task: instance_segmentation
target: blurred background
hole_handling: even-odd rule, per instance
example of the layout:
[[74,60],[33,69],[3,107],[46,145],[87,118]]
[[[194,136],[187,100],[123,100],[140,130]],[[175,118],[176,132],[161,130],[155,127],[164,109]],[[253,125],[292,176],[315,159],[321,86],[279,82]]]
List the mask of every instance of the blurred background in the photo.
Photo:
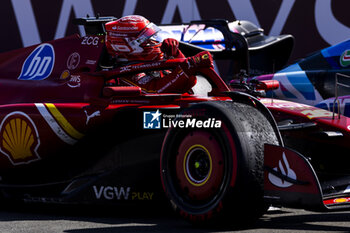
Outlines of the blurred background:
[[311,53],[322,48],[332,45],[350,38],[350,0],[344,0],[212,0],[81,0],[1,0],[0,17],[3,32],[0,38],[0,52],[8,51],[14,49],[36,44],[80,32],[77,26],[71,23],[73,18],[77,17],[94,16],[98,13],[102,16],[111,16],[120,17],[125,15],[136,14],[142,15],[157,24],[186,23],[192,20],[222,18],[232,21],[237,19],[248,20],[265,30],[265,35],[292,34],[295,38],[295,46],[291,57],[290,63]]

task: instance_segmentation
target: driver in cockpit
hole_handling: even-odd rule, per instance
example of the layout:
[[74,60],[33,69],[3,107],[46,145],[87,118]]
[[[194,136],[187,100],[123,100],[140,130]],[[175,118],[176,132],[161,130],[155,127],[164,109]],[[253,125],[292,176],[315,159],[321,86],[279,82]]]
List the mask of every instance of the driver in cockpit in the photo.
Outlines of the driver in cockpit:
[[[106,34],[106,46],[109,54],[116,58],[117,65],[129,65],[133,63],[137,63],[151,61],[158,61],[166,59],[179,58],[185,58],[179,47],[179,41],[169,38],[161,42],[157,38],[157,34],[161,29],[142,16],[136,15],[130,15],[105,24]],[[189,57],[172,71],[155,71],[135,74],[128,77],[123,77],[119,79],[120,85],[140,86],[143,93],[187,93],[196,83],[196,78],[194,74],[199,67],[206,67],[213,66],[212,55],[208,52],[202,52],[192,57]]]

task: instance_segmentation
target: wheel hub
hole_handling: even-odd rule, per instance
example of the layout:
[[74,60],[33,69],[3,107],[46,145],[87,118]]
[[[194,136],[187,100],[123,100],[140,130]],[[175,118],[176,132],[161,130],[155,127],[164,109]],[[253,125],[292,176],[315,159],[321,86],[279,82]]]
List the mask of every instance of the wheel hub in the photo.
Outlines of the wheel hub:
[[211,133],[199,130],[190,133],[183,139],[179,146],[178,153],[176,160],[175,172],[177,179],[177,185],[181,194],[189,201],[200,202],[209,200],[215,197],[219,191],[224,177],[224,161],[221,147],[219,143]]
[[188,149],[185,155],[184,164],[184,172],[186,176],[186,177],[191,184],[195,186],[200,186],[205,184],[209,178],[211,174],[212,170],[212,162],[211,157],[209,152],[204,146],[197,144],[195,145],[194,145]]

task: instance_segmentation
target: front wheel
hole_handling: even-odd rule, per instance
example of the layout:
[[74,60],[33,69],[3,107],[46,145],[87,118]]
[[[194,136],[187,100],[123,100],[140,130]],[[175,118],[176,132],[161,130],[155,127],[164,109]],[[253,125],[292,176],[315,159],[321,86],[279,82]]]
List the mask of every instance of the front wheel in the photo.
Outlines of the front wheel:
[[256,220],[263,212],[265,205],[263,199],[263,147],[264,143],[278,144],[277,136],[268,120],[255,108],[246,104],[230,102],[209,102],[195,105],[184,111],[199,120],[218,120],[222,125],[218,128],[173,128],[169,130],[163,143],[161,158],[161,177],[164,190],[176,212],[186,219],[194,223],[209,224],[224,222],[235,225]]

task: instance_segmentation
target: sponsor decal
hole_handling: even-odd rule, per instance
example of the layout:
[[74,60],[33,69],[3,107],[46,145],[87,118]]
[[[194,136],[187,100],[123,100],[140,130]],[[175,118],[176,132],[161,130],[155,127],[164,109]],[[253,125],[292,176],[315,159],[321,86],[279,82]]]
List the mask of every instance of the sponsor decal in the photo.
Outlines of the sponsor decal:
[[342,203],[349,202],[349,199],[347,198],[337,198],[333,200],[335,204],[336,203]]
[[127,200],[129,199],[130,187],[124,187],[100,186],[98,189],[97,186],[93,186],[93,188],[96,198],[99,199],[103,198],[109,200],[117,199],[118,200],[122,199]]
[[[141,19],[137,16],[131,15],[130,16],[126,16],[121,19],[121,22],[128,22],[130,21],[137,22]],[[145,22],[148,22],[144,20],[142,20]]]
[[11,163],[14,165],[26,164],[40,159],[37,151],[39,147],[40,143],[39,135],[36,127],[34,123],[28,115],[22,112],[12,112],[5,117],[2,122],[0,128],[0,135],[1,140],[0,151],[7,156]]
[[127,72],[133,70],[143,69],[147,68],[160,67],[158,66],[162,63],[160,62],[153,62],[155,63],[146,64],[136,65],[132,65],[124,66],[120,68],[120,73]]
[[[302,114],[306,115],[309,119],[318,118],[328,118],[333,116],[333,112],[327,111],[328,110],[319,109],[315,109],[313,110],[305,110],[301,112]],[[339,115],[335,113],[334,116],[338,116]]]
[[123,26],[119,26],[115,29],[117,30],[128,31],[138,31],[138,27],[134,26],[126,27],[127,26],[121,27]]
[[266,99],[261,99],[261,102],[265,105],[270,106],[276,108],[285,108],[295,110],[300,110],[313,108],[313,107],[303,104],[287,101],[275,99],[271,99],[265,98]]
[[[295,180],[297,179],[295,172],[290,168],[289,163],[284,152],[283,151],[282,160],[279,160],[278,165],[278,167],[273,168],[273,170],[281,172],[281,174],[282,174],[291,178]],[[292,186],[293,184],[282,179],[270,173],[269,172],[268,177],[269,181],[274,185],[281,188],[286,188]]]
[[326,205],[334,205],[348,203],[350,202],[350,197],[342,197],[340,198],[334,198],[325,200],[322,202]]
[[152,102],[148,100],[129,100],[125,99],[127,100],[112,100],[111,103],[114,104],[127,104],[131,103],[136,104],[148,104]]
[[39,112],[48,124],[53,131],[61,140],[70,145],[74,145],[77,141],[83,137],[84,135],[75,129],[69,122],[59,111],[54,104],[50,103],[36,103],[35,105],[37,108]]
[[60,79],[64,80],[68,78],[70,75],[70,74],[69,70],[64,70],[61,75],[60,78]]
[[126,72],[131,71],[131,66],[124,66],[120,68],[120,72]]
[[221,128],[221,124],[222,124],[221,120],[218,120],[214,118],[208,118],[205,120],[196,118],[192,115],[188,114],[179,114],[169,115],[163,114],[158,111],[147,111],[143,113],[143,129],[150,129],[173,128]]
[[340,63],[342,67],[346,67],[350,65],[350,50],[345,50],[347,51],[344,51],[340,58]]
[[81,82],[80,75],[71,75],[71,77],[68,83],[66,84],[71,88],[76,88],[81,86]]
[[140,201],[149,200],[153,200],[154,194],[153,192],[132,192],[131,195],[131,200],[142,200]]
[[75,52],[73,53],[68,57],[67,62],[67,67],[69,70],[73,70],[77,68],[80,62],[80,57],[79,53]]
[[88,65],[95,65],[96,64],[96,60],[88,60],[90,59],[86,60],[85,64]]
[[101,112],[100,114],[100,111],[96,111],[89,115],[87,111],[85,109],[84,111],[87,118],[86,120],[86,124],[87,126],[90,120],[91,119],[95,117],[100,116]]
[[98,187],[93,185],[93,189],[96,199],[101,200],[99,199],[112,200],[137,200],[142,201],[153,200],[154,196],[154,192],[131,192],[131,188],[130,187],[126,187],[106,186],[102,186]]
[[43,80],[50,76],[51,73],[53,69],[55,60],[55,53],[52,45],[47,43],[44,43],[35,48],[33,52],[27,57],[22,66],[21,74],[19,75],[18,79],[21,80]]
[[114,37],[126,37],[129,35],[127,34],[118,33],[112,32],[108,32],[108,35]]
[[155,62],[153,63],[147,64],[135,65],[131,67],[134,69],[139,69],[150,68],[157,67],[162,63],[160,62]]
[[99,37],[90,36],[86,36],[84,37],[83,38],[83,39],[81,43],[83,45],[94,45],[94,46],[98,45],[99,39]]
[[166,83],[166,85],[165,85],[161,88],[158,90],[158,93],[161,93],[162,92],[167,88],[176,82],[182,75],[187,75],[181,70],[176,74],[175,79],[174,77],[171,81]]

